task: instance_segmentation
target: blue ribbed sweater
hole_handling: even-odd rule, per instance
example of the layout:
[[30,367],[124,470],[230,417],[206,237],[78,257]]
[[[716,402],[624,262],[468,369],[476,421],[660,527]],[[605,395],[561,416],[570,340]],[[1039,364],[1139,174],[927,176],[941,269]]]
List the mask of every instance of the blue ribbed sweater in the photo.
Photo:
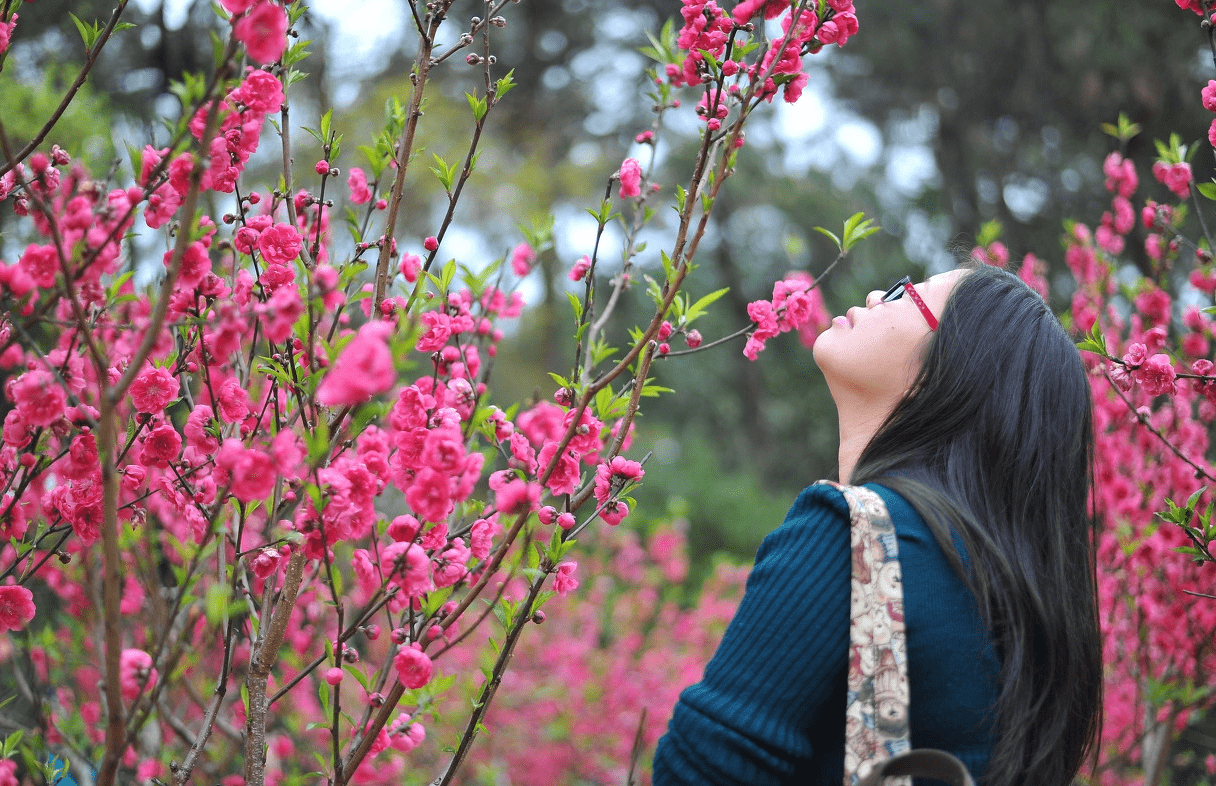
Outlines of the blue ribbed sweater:
[[[759,550],[744,597],[700,683],[683,690],[666,734],[658,743],[654,765],[654,786],[699,785],[841,784],[843,773],[844,719],[850,599],[849,512],[844,496],[828,486],[811,486],[799,495],[782,526],[766,537]],[[885,487],[870,485],[885,501],[897,531],[903,579],[909,667],[912,745],[940,748],[958,755],[978,780],[986,770],[991,750],[1000,662],[979,615],[974,597],[953,569],[925,522],[908,502]]]

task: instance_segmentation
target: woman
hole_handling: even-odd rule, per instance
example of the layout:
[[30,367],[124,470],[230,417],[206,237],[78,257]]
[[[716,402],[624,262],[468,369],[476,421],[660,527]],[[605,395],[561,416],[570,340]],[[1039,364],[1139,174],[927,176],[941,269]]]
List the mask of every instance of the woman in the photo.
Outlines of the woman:
[[[1043,300],[1014,275],[988,266],[950,271],[913,286],[907,279],[834,320],[813,349],[839,412],[841,483],[868,484],[884,499],[896,528],[903,578],[913,747],[938,747],[958,755],[982,786],[1063,786],[1071,781],[1095,743],[1100,718],[1101,666],[1087,497],[1091,474],[1092,430],[1089,387],[1077,350]],[[820,484],[803,490],[781,527],[764,539],[744,598],[701,682],[684,690],[655,758],[654,784],[840,784],[843,776],[844,714],[850,603],[849,511],[841,492]]]

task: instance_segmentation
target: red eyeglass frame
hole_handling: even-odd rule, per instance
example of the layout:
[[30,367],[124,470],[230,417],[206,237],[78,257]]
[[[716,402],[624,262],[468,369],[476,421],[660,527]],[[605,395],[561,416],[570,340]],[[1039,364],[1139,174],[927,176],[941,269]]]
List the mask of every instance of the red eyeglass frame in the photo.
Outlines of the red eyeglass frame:
[[910,276],[905,276],[886,291],[880,302],[891,302],[899,299],[906,292],[922,314],[931,330],[935,332],[938,327],[938,320],[929,309],[911,282]]

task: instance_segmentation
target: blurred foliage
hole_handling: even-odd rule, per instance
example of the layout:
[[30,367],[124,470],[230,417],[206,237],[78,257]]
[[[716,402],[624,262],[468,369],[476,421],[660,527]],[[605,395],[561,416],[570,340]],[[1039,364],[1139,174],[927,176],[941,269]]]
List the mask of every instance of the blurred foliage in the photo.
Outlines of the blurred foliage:
[[[9,143],[14,150],[20,149],[39,132],[47,118],[55,111],[78,70],[78,66],[67,63],[51,63],[35,75],[36,81],[27,82],[14,77],[10,70],[0,71],[0,114]],[[110,136],[97,133],[99,119],[112,115],[108,97],[98,93],[87,81],[57,123],[51,140],[95,172],[106,172],[114,157],[114,142]]]
[[[1037,0],[1000,4],[939,0],[933,3],[891,3],[866,6],[861,17],[862,32],[848,44],[847,57],[836,59],[835,86],[882,129],[888,146],[915,142],[916,119],[928,118],[941,186],[922,193],[919,205],[950,220],[949,237],[971,242],[983,221],[999,217],[1006,229],[1004,239],[1017,258],[1029,251],[1050,259],[1057,251],[1062,217],[1070,216],[1093,221],[1108,207],[1099,164],[1114,143],[1098,129],[1124,111],[1145,130],[1128,149],[1145,172],[1153,150],[1152,140],[1177,130],[1201,139],[1211,119],[1199,102],[1199,90],[1213,74],[1211,53],[1199,17],[1165,0],[1131,3],[1062,3]],[[1197,179],[1205,179],[1211,170],[1211,160],[1195,160]]]

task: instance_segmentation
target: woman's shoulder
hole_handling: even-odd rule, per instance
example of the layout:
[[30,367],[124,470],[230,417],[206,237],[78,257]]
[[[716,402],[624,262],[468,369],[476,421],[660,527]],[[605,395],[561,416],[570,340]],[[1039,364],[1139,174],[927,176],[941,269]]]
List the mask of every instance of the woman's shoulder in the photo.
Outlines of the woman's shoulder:
[[[830,527],[843,526],[847,532],[850,521],[849,503],[841,486],[827,481],[820,481],[802,490],[791,507],[783,523],[782,527]],[[897,492],[874,482],[860,487],[876,493],[882,500],[902,539],[906,530],[910,535],[928,531],[927,526],[915,508]]]

